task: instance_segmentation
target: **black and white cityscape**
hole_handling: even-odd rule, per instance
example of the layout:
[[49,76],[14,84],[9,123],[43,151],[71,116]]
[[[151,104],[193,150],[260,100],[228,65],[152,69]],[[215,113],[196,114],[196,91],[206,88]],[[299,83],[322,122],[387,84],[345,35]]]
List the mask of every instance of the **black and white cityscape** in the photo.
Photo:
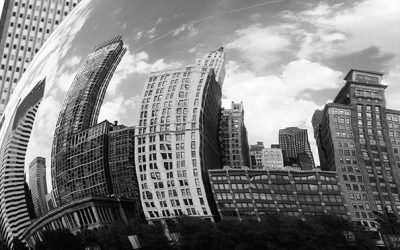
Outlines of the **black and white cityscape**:
[[395,0],[328,1],[250,0],[152,1],[120,0],[3,0],[0,26],[0,250],[109,249],[372,249],[400,249],[400,30],[400,3]]

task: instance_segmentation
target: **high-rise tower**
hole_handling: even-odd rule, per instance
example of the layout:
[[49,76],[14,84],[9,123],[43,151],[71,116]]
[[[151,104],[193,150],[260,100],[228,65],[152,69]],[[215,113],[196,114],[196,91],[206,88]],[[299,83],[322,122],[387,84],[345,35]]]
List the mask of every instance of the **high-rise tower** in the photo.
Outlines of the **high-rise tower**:
[[28,188],[25,182],[25,175],[24,171],[25,163],[25,156],[36,114],[44,93],[45,83],[45,79],[38,83],[26,97],[20,100],[18,105],[12,116],[9,124],[3,124],[2,128],[5,132],[3,138],[0,153],[1,164],[0,169],[0,232],[2,237],[7,243],[8,247],[13,247],[13,239],[19,239],[25,228],[29,226],[34,215],[30,212]]
[[38,217],[45,215],[47,212],[46,198],[47,190],[46,175],[46,171],[45,158],[40,157],[36,157],[29,165],[29,186],[31,191],[35,212]]
[[[209,63],[198,61],[198,65],[190,65],[181,68],[152,73],[147,79],[144,87],[139,122],[135,135],[135,162],[141,195],[143,209],[148,220],[159,220],[184,214],[206,218],[213,218],[213,214],[217,214],[208,179],[207,169],[221,168],[218,135],[218,127],[221,105],[221,84],[223,80],[223,52],[222,48],[209,54],[211,58],[217,58],[219,62],[214,61],[215,68],[209,67]],[[214,73],[219,71],[219,77]]]
[[[399,197],[400,187],[400,177],[398,167],[399,162],[398,151],[400,143],[399,124],[398,125],[400,111],[387,110],[384,93],[386,86],[381,84],[382,73],[362,70],[351,70],[345,78],[346,83],[332,103],[326,105],[323,111],[322,117],[314,119],[315,135],[320,142],[318,146],[320,153],[322,169],[337,171],[349,214],[353,220],[358,221],[367,226],[376,227],[372,211],[383,211],[385,207],[396,214],[400,214],[400,201]],[[317,113],[314,117],[318,116],[321,111]]]
[[51,33],[60,23],[65,17],[81,0],[62,0],[52,1],[28,0],[24,1],[16,0],[5,0],[0,23],[0,32],[1,36],[0,45],[0,56],[1,60],[0,71],[0,115],[2,114],[7,103],[15,87],[29,63],[42,45],[47,39]]
[[204,55],[202,59],[196,59],[196,65],[208,67],[213,69],[214,71],[216,81],[220,83],[222,88],[222,85],[226,74],[224,65],[225,61],[225,53],[222,46],[220,48]]
[[247,137],[247,132],[246,128],[244,124],[244,112],[242,103],[233,103],[232,101],[231,109],[226,109],[222,110],[222,114],[220,124],[220,139],[222,154],[222,160],[223,166],[229,166],[233,168],[241,168],[244,166],[250,167],[250,162],[249,147]]
[[108,133],[112,124],[106,121],[97,124],[97,119],[109,81],[126,50],[120,36],[119,36],[97,46],[87,57],[78,71],[68,92],[58,118],[53,141],[51,171],[54,192],[59,204],[64,204],[73,200],[91,195],[108,195],[112,194],[112,188],[108,166]]
[[279,130],[279,143],[283,153],[285,165],[293,159],[300,164],[302,169],[309,170],[315,167],[314,160],[308,139],[308,134],[306,129],[302,129],[295,127],[290,127],[283,129]]

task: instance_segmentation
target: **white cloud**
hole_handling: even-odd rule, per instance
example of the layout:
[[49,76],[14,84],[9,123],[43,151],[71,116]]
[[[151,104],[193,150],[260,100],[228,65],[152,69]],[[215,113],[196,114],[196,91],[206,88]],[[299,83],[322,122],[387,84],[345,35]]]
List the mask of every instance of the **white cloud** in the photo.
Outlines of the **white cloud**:
[[243,100],[245,111],[245,120],[249,137],[249,142],[263,141],[267,145],[278,142],[278,130],[290,126],[296,126],[308,129],[310,143],[313,145],[314,157],[318,159],[317,151],[315,149],[311,120],[313,113],[319,106],[311,100],[299,99],[298,95],[305,89],[318,90],[337,87],[340,82],[341,73],[333,70],[323,65],[306,60],[299,60],[291,62],[283,67],[281,74],[258,76],[254,72],[241,70],[236,62],[230,61],[227,65],[227,76],[223,88],[223,103],[225,107],[229,107],[231,101],[239,102]]
[[163,19],[161,17],[156,20],[156,24],[157,24],[161,23]]
[[127,113],[136,108],[136,107],[140,101],[140,97],[139,96],[135,96],[128,99],[124,99],[121,95],[107,102],[103,103],[99,114],[99,118],[98,121],[100,122],[104,120],[108,120],[110,122],[119,121],[119,122],[125,118]]
[[154,25],[154,27],[147,31],[148,38],[151,39],[155,37],[156,28]]
[[226,48],[231,49],[236,49],[242,52],[243,57],[247,60],[251,62],[254,69],[261,70],[278,59],[277,53],[284,51],[286,51],[291,43],[287,36],[286,31],[294,27],[290,25],[285,25],[264,27],[259,24],[255,24],[243,29],[235,30],[236,39],[227,44]]
[[138,31],[135,37],[136,42],[137,41],[141,39],[139,38],[141,38],[143,34],[141,30],[139,33]]
[[387,108],[392,109],[400,110],[400,97],[399,99],[400,93],[400,65],[399,65],[394,68],[390,70],[388,74],[385,77],[383,84],[388,85],[388,87],[386,90],[386,96]]
[[182,25],[174,30],[173,29],[172,36],[176,36],[180,34],[185,31],[188,31],[188,35],[189,37],[193,37],[197,35],[198,35],[199,31],[193,24],[182,24]]
[[301,58],[308,58],[320,55],[328,57],[347,54],[362,50],[371,47],[377,47],[384,53],[392,53],[397,55],[392,62],[397,65],[400,61],[400,28],[400,2],[397,0],[387,0],[384,4],[378,0],[367,0],[356,2],[350,8],[343,8],[343,5],[329,5],[325,3],[321,3],[315,7],[297,14],[292,12],[285,12],[283,16],[289,20],[295,21],[298,28],[297,36],[302,36],[302,45],[298,55]]
[[123,57],[121,61],[117,67],[115,72],[111,80],[107,90],[107,94],[114,95],[117,93],[118,86],[122,81],[126,79],[132,74],[147,74],[150,72],[164,70],[170,68],[174,68],[178,67],[183,64],[179,62],[167,62],[163,59],[159,59],[153,62],[149,62],[149,55],[143,51],[136,54],[132,53],[127,47],[127,51]]

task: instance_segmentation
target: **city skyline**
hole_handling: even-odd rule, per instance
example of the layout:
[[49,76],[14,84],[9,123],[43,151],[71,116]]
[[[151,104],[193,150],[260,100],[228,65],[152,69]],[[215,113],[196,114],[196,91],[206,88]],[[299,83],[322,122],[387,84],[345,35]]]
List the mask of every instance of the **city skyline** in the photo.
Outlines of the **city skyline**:
[[[336,0],[322,3],[283,0],[219,1],[206,0],[198,1],[106,1],[84,0],[70,13],[53,8],[56,0],[36,0],[32,5],[25,0],[9,0],[4,4],[11,16],[0,24],[4,49],[0,71],[14,93],[0,118],[0,220],[1,242],[13,248],[16,238],[33,246],[43,239],[43,230],[62,228],[74,233],[130,218],[142,223],[171,226],[169,218],[194,217],[217,223],[225,217],[262,219],[270,212],[305,220],[314,215],[335,215],[387,236],[379,217],[399,216],[400,212],[400,84],[400,51],[397,45],[400,40],[400,2],[388,7],[377,0],[343,3]],[[45,27],[53,21],[36,14],[47,12],[67,16],[54,32]],[[39,51],[36,33],[44,31],[50,35]],[[25,58],[18,53],[28,48],[38,54]],[[2,86],[0,92],[9,97],[9,88],[4,92]],[[25,72],[17,85],[19,74],[20,70]],[[68,0],[62,0],[62,6],[69,6]]]
[[[177,67],[189,63],[197,56],[222,45],[227,53],[226,79],[223,88],[223,105],[228,109],[231,101],[238,102],[242,101],[246,109],[245,123],[248,131],[249,144],[254,144],[258,141],[262,141],[267,145],[278,142],[278,130],[283,127],[292,126],[307,128],[317,166],[318,156],[312,134],[311,116],[314,109],[320,108],[329,101],[344,83],[341,79],[350,68],[370,68],[390,73],[385,75],[384,83],[389,84],[391,90],[388,94],[388,104],[395,109],[400,106],[395,96],[398,91],[398,51],[392,46],[385,46],[387,42],[397,41],[396,32],[385,32],[384,41],[374,41],[377,45],[363,43],[358,47],[353,45],[360,40],[360,36],[369,34],[366,28],[356,31],[333,22],[353,14],[354,22],[360,22],[366,12],[373,10],[376,26],[382,27],[393,21],[386,20],[381,13],[388,7],[374,8],[375,1],[364,1],[357,4],[350,3],[338,5],[256,1],[251,4],[233,2],[220,6],[210,3],[196,7],[199,13],[193,13],[195,3],[186,3],[175,11],[167,7],[165,12],[155,11],[138,21],[125,18],[127,12],[144,5],[128,6],[123,9],[107,3],[98,3],[101,7],[94,9],[92,1],[85,1],[79,10],[74,14],[75,28],[64,34],[58,30],[53,35],[55,41],[65,40],[65,44],[48,58],[43,68],[37,68],[37,75],[52,71],[51,75],[60,86],[43,104],[59,107],[69,85],[81,62],[93,45],[112,36],[117,32],[123,35],[128,51],[112,79],[101,110],[99,120],[108,119],[111,123],[115,120],[127,125],[138,125],[135,120],[140,93],[147,73],[151,71]],[[297,56],[292,47],[306,46],[306,39],[298,34],[301,44],[288,34],[286,30],[295,24],[304,29],[305,35],[315,27],[308,22],[312,19],[318,20],[324,34],[315,34],[308,48],[323,46],[336,49],[328,56],[319,59],[318,55]],[[39,128],[43,131],[51,130],[55,119],[39,110],[38,115],[49,121],[35,126],[34,135]],[[345,42],[340,40],[315,42],[316,39],[340,37],[335,30],[348,34]],[[36,148],[48,147],[50,139],[32,140]],[[28,149],[27,162],[39,155],[49,158],[49,153],[43,155]],[[260,59],[260,54],[268,58],[281,58],[276,62],[270,65]],[[38,60],[42,60],[48,52],[56,48],[53,44],[49,44]],[[275,42],[289,41],[284,49],[276,48]],[[222,34],[210,41],[203,37],[208,31],[210,35]],[[113,13],[98,21],[102,10]],[[380,52],[380,47],[392,50],[390,55]],[[251,39],[258,41],[269,41],[269,43],[250,44]],[[248,53],[240,49],[242,44],[249,47]],[[390,9],[391,13],[398,11],[397,3]],[[261,70],[256,70],[256,65],[269,65]],[[257,113],[261,109],[269,116],[261,116]],[[298,23],[293,20],[295,17],[303,19]],[[347,58],[352,58],[351,64],[343,60]],[[268,18],[259,13],[270,14]],[[127,27],[136,27],[128,32]],[[249,53],[258,48],[258,53]],[[277,20],[284,22],[278,26]],[[45,109],[50,112],[48,105]],[[367,57],[369,64],[365,64]]]

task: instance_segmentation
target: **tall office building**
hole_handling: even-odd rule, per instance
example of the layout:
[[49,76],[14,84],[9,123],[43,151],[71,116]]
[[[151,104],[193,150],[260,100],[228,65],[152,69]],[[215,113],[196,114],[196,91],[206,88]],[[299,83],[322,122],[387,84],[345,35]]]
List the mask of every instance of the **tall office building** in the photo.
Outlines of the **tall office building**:
[[263,142],[256,142],[258,143],[254,145],[250,145],[250,156],[251,162],[250,162],[252,170],[253,169],[262,169],[263,167],[263,151],[265,147],[264,146]]
[[256,219],[262,221],[264,214],[279,213],[289,216],[302,217],[323,214],[334,214],[347,219],[348,218],[337,179],[336,173],[332,171],[304,171],[281,169],[251,170],[245,169],[222,169],[208,171],[210,178],[213,192],[221,218],[240,219]]
[[271,144],[271,148],[264,148],[262,152],[262,161],[263,169],[277,169],[284,168],[284,163],[282,150],[279,148],[273,148]]
[[36,113],[44,93],[45,83],[45,79],[38,83],[26,97],[20,100],[18,107],[15,110],[8,124],[3,124],[4,135],[1,147],[0,156],[1,161],[0,172],[0,232],[9,247],[13,248],[13,239],[19,239],[27,226],[29,226],[34,215],[30,209],[29,194],[25,179],[24,166],[25,168],[25,156]]
[[38,217],[45,215],[48,211],[46,203],[47,184],[46,181],[46,171],[45,158],[40,157],[36,157],[29,165],[29,186],[31,190],[33,203],[34,204],[35,212]]
[[2,14],[0,22],[0,32],[1,36],[0,45],[0,54],[1,58],[0,73],[0,115],[2,114],[9,99],[15,87],[29,63],[52,32],[60,23],[65,17],[81,0],[41,0],[5,0]]
[[220,130],[220,142],[222,153],[222,162],[223,166],[228,166],[232,168],[241,168],[244,166],[250,167],[250,162],[249,147],[247,137],[247,131],[244,122],[244,111],[242,103],[236,103],[232,102],[231,109],[223,109],[221,118],[219,132]]
[[134,133],[135,127],[127,127],[123,125],[117,125],[116,122],[109,133],[109,166],[113,188],[113,194],[127,198],[140,200],[134,163]]
[[332,103],[325,105],[321,119],[313,119],[319,141],[318,148],[320,152],[322,169],[337,171],[349,213],[352,219],[370,227],[376,227],[372,211],[383,211],[385,207],[396,214],[400,214],[400,201],[399,197],[400,183],[398,149],[400,141],[399,126],[399,111],[386,109],[386,103],[384,93],[387,86],[381,84],[382,73],[362,70],[351,70],[345,77],[346,83]]
[[315,167],[314,160],[308,139],[308,134],[306,129],[302,129],[295,127],[289,127],[284,129],[279,130],[279,143],[283,152],[284,159],[285,163],[285,166],[295,164],[299,164],[301,168],[305,170],[309,170]]
[[284,163],[282,151],[278,146],[279,145],[271,145],[271,148],[265,148],[263,142],[257,142],[257,144],[255,145],[251,145],[250,147],[251,165],[250,169],[277,169],[282,168],[284,167]]
[[76,199],[94,195],[112,195],[112,188],[109,170],[108,147],[108,134],[112,125],[106,121],[97,124],[99,112],[109,82],[119,62],[126,51],[120,36],[119,36],[97,46],[87,57],[78,71],[68,92],[58,118],[53,141],[51,171],[53,187],[58,204],[64,204]]
[[222,89],[222,85],[226,74],[224,65],[225,61],[225,53],[222,46],[219,49],[215,50],[204,55],[203,58],[196,59],[196,65],[199,66],[204,66],[214,70],[215,77],[216,81],[220,83]]
[[[218,129],[221,105],[221,89],[223,78],[219,77],[219,83],[214,72],[223,72],[223,63],[217,63],[219,68],[212,69],[206,61],[198,61],[200,65],[190,65],[181,68],[151,73],[147,79],[144,87],[139,122],[135,134],[135,162],[144,213],[148,220],[159,220],[184,214],[213,219],[216,210],[208,180],[207,169],[221,168],[218,135]],[[224,56],[222,48],[207,55],[222,62]]]

